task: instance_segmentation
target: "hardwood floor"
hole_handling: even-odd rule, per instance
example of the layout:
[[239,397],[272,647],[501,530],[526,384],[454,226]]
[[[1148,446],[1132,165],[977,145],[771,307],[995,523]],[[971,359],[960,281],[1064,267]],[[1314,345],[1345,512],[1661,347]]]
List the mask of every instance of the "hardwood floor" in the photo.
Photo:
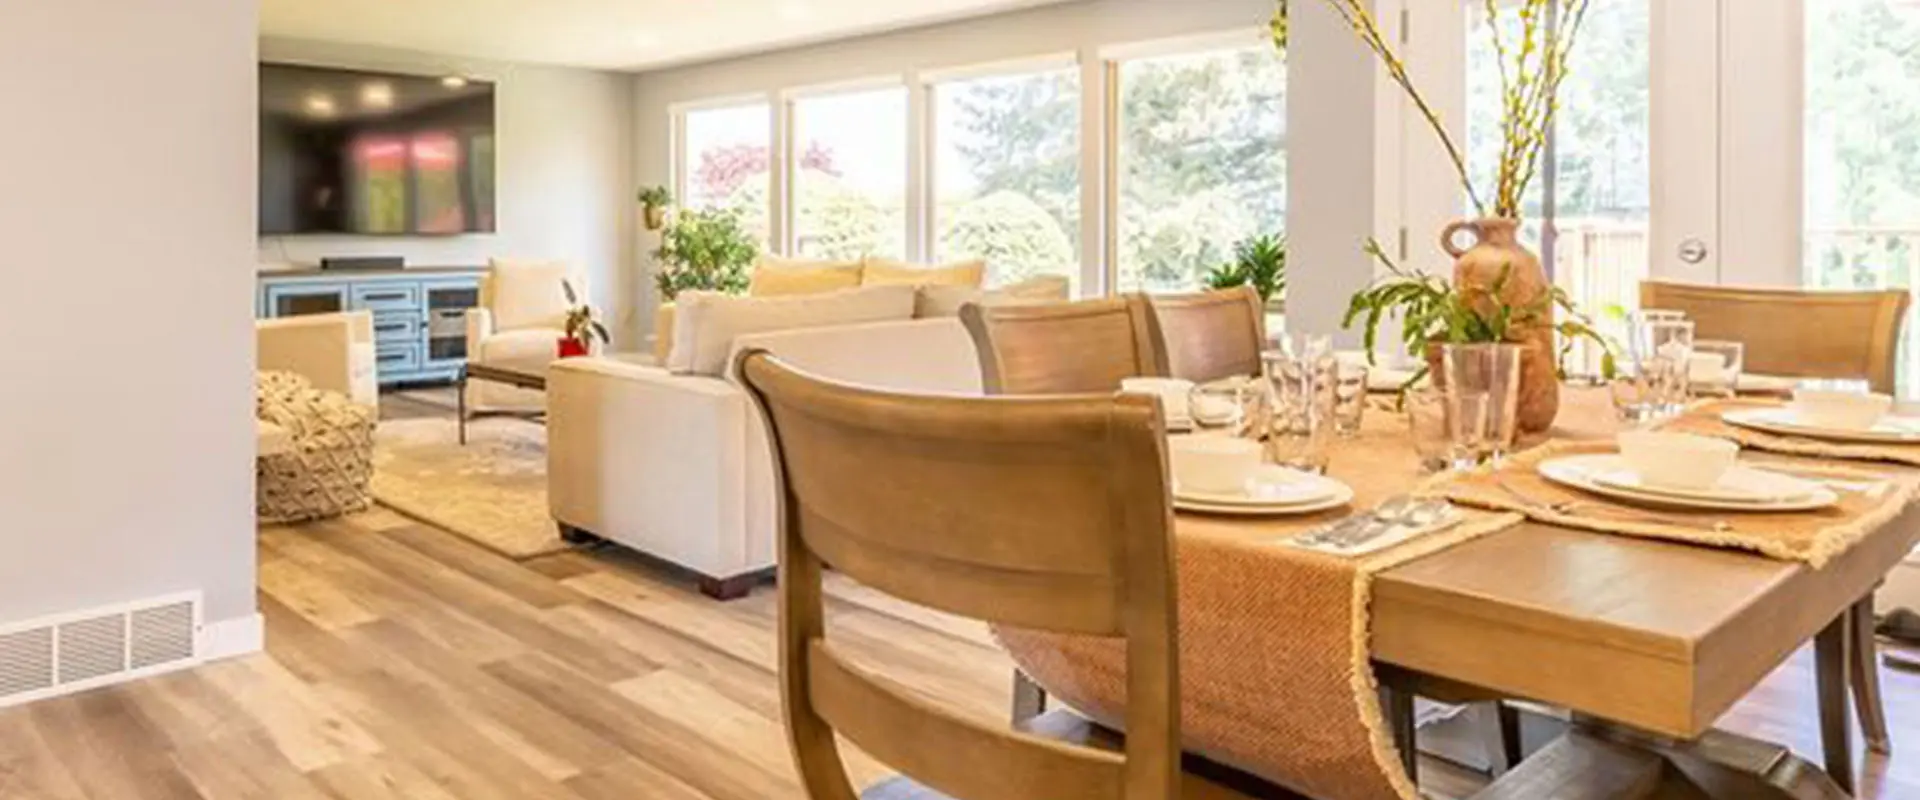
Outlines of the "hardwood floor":
[[[756,800],[799,797],[779,722],[771,589],[722,605],[616,549],[565,553],[517,564],[447,533],[383,510],[346,519],[260,531],[260,604],[268,625],[267,654],[0,712],[0,798],[7,800],[235,799],[248,800]],[[831,586],[830,630],[857,657],[986,720],[1003,721],[1008,701],[1008,663],[982,628],[899,603],[842,580]],[[1727,726],[1818,754],[1810,661],[1803,652],[1727,719]],[[1920,676],[1888,671],[1885,678],[1896,752],[1920,747]],[[1920,797],[1920,757],[1868,758],[1862,797]],[[1429,763],[1426,775],[1439,792],[1463,795],[1474,786],[1463,774]],[[885,767],[848,751],[857,786],[887,775]],[[417,413],[449,413],[432,401]]]

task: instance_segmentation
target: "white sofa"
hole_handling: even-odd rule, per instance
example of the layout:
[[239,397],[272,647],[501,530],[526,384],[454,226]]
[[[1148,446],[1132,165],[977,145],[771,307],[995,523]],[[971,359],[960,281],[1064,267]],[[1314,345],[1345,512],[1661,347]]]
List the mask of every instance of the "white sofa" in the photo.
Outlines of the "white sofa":
[[[606,359],[570,359],[554,365],[548,381],[549,492],[553,514],[564,530],[608,539],[697,574],[704,593],[723,600],[742,595],[775,564],[776,502],[767,432],[749,397],[732,378],[670,373],[666,369]],[[980,372],[975,348],[957,318],[943,317],[829,326],[739,335],[729,349],[763,348],[806,370],[837,380],[911,392],[980,394]]]

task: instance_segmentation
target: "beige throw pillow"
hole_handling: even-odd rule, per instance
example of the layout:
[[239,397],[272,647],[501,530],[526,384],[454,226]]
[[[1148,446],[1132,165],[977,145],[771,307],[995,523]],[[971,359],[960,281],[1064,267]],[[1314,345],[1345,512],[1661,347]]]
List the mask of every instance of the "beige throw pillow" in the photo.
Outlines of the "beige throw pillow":
[[[482,305],[491,310],[495,329],[501,331],[532,328],[562,328],[569,308],[562,283],[573,278],[565,262],[541,262],[492,259],[484,283],[485,290]],[[584,294],[585,284],[576,281],[573,288]]]
[[986,291],[962,286],[922,286],[917,289],[915,318],[955,317],[963,305],[976,302],[986,306],[1029,305],[1070,300],[1071,283],[1067,278],[1059,276],[1039,276],[993,290]]
[[915,264],[889,259],[869,257],[865,262],[862,285],[882,285],[903,284],[921,286],[939,285],[978,288],[983,284],[987,264],[982,260],[968,260],[933,266]]
[[856,287],[862,284],[863,264],[858,261],[847,262],[780,258],[776,256],[763,255],[758,259],[750,282],[749,295],[755,297],[768,297],[812,294]]
[[740,297],[703,291],[684,292],[676,297],[673,339],[665,367],[676,374],[723,375],[733,340],[744,334],[813,327],[912,319],[916,292],[910,286],[878,286],[791,297]]

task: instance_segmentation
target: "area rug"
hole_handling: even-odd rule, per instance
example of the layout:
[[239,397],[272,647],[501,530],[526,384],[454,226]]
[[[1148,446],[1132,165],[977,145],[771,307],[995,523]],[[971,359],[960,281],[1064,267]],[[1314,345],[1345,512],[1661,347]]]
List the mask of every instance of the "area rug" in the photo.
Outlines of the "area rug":
[[500,416],[469,424],[469,444],[460,446],[455,420],[429,418],[386,421],[376,429],[372,493],[378,502],[405,515],[450,531],[513,559],[526,559],[567,549],[551,516],[547,494],[545,427],[533,422]]

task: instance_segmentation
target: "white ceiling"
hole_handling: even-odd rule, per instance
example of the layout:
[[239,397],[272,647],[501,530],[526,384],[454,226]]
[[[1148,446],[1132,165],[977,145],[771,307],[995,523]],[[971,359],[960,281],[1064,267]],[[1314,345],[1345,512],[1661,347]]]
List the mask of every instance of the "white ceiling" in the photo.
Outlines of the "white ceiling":
[[261,0],[261,33],[269,36],[398,48],[462,57],[622,70],[632,70],[714,58],[1051,3],[1066,0]]

